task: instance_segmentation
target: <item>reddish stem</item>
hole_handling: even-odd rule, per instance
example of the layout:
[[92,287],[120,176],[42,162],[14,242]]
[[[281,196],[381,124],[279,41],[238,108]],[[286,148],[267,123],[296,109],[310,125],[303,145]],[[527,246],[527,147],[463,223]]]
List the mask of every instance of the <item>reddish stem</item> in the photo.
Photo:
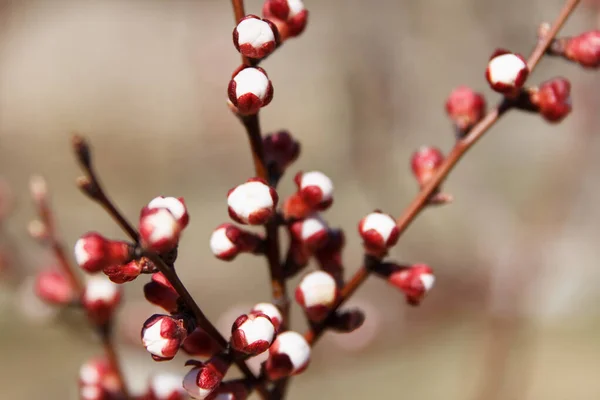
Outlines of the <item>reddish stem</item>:
[[[466,153],[499,119],[511,106],[509,101],[504,99],[493,109],[463,138],[457,141],[451,152],[430,180],[421,190],[401,215],[396,222],[401,234],[405,231],[419,214],[429,204],[429,199]],[[530,72],[534,70],[559,31],[581,0],[568,0],[565,4],[549,31],[547,36],[538,41],[527,62]],[[363,284],[369,276],[369,269],[364,266],[359,269],[342,290],[340,298],[331,311],[330,316]],[[312,344],[316,342],[326,327],[327,318],[325,321],[312,327],[305,334],[305,338]]]

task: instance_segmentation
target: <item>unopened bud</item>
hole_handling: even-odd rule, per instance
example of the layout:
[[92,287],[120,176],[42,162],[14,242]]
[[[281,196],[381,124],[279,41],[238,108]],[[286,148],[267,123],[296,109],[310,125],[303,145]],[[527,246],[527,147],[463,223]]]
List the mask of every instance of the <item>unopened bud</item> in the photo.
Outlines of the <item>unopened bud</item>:
[[152,275],[151,281],[144,286],[144,294],[146,299],[151,303],[161,307],[170,313],[177,312],[179,295],[174,288],[162,273],[158,272]]
[[376,257],[382,257],[387,254],[388,249],[395,245],[399,238],[399,231],[397,227],[396,222],[391,216],[378,211],[376,211],[364,217],[360,222],[358,228],[361,237],[362,237],[364,246],[367,253]]
[[167,208],[160,208],[150,209],[144,208],[139,223],[139,231],[141,243],[146,249],[159,253],[166,253],[174,249],[178,244],[181,231],[181,226],[174,215]]
[[278,308],[274,305],[270,303],[258,303],[251,309],[251,313],[263,313],[269,317],[274,327],[276,332],[278,331],[283,321],[283,318]]
[[96,276],[90,278],[86,284],[82,300],[82,304],[89,317],[94,320],[96,324],[101,325],[107,323],[112,317],[116,308],[119,304],[121,299],[121,291],[117,285],[105,278]]
[[296,332],[291,331],[287,331],[279,334],[269,349],[269,357],[265,365],[265,370],[269,379],[276,380],[303,372],[307,367],[310,361],[311,347],[302,335]]
[[405,293],[407,302],[412,305],[419,305],[422,300],[431,289],[435,282],[435,277],[431,268],[424,264],[416,264],[408,268],[404,268],[392,273],[388,278],[388,282]]
[[318,171],[313,171],[305,173],[300,172],[296,175],[295,180],[298,188],[298,192],[305,202],[316,210],[325,210],[333,203],[333,192],[334,188],[331,179],[324,174]]
[[267,105],[271,102],[273,95],[273,86],[266,73],[261,67],[243,67],[234,73],[228,87],[228,97],[232,104],[236,107],[239,114],[244,115],[252,115],[257,113],[263,107]]
[[332,276],[325,272],[321,271],[316,271],[310,273],[304,277],[296,289],[295,294],[296,301],[303,307],[308,317],[313,321],[319,321],[325,318],[332,307],[335,303],[339,295],[336,283]]
[[150,353],[155,361],[165,361],[174,358],[187,335],[187,331],[184,320],[165,315],[155,314],[145,321],[141,332],[142,342],[147,351]]
[[233,260],[239,253],[246,252],[253,253],[258,250],[263,241],[261,237],[251,232],[245,231],[230,223],[225,223],[216,228],[213,232],[210,239],[210,247],[213,254],[219,259],[227,261]]
[[526,60],[521,55],[512,53],[503,49],[498,49],[491,57],[486,70],[486,78],[492,89],[497,92],[502,93],[506,95],[511,94],[515,94],[524,84],[529,72]]
[[131,260],[132,254],[132,246],[126,242],[109,240],[97,233],[91,232],[82,236],[76,243],[74,249],[75,258],[78,265],[87,272],[92,273],[98,272],[109,266],[116,264],[122,264]]
[[233,39],[236,49],[244,56],[255,59],[261,59],[273,52],[279,43],[279,34],[275,25],[271,22],[267,20],[262,20],[258,17],[254,15],[247,15],[238,23],[233,32]]
[[245,183],[237,186],[229,191],[227,196],[228,210],[230,217],[236,221],[243,224],[258,225],[264,225],[274,215],[278,200],[277,192],[274,189],[267,185],[265,181],[259,178],[252,178]]
[[453,122],[460,135],[464,135],[476,124],[482,119],[485,113],[486,105],[485,99],[482,94],[475,92],[470,88],[466,86],[459,86],[451,92],[446,102],[445,107],[447,114]]
[[57,305],[66,305],[72,302],[76,298],[75,293],[70,281],[64,274],[53,268],[39,272],[36,277],[34,288],[36,295],[47,303]]
[[238,317],[232,326],[232,331],[231,342],[232,348],[239,352],[251,355],[257,355],[267,350],[273,341],[275,334],[275,327],[267,315],[260,313],[250,313]]

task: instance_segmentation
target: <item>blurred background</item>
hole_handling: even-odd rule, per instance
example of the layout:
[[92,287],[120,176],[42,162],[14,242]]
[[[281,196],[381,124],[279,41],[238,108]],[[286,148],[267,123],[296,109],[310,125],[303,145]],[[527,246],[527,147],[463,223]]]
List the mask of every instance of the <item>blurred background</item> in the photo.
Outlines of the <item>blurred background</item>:
[[[143,205],[157,195],[183,196],[190,209],[191,223],[183,236],[178,264],[181,277],[205,311],[226,332],[234,318],[255,303],[269,300],[268,273],[262,259],[245,256],[225,264],[211,256],[207,241],[214,227],[227,220],[225,191],[252,176],[252,164],[243,128],[226,107],[226,85],[240,59],[231,42],[233,18],[229,1],[89,0],[0,0],[0,176],[12,192],[13,209],[1,222],[2,274],[0,285],[0,386],[2,399],[76,399],[76,380],[81,362],[101,352],[96,340],[77,314],[58,314],[36,302],[31,292],[31,276],[54,261],[51,254],[28,238],[26,224],[36,215],[28,194],[29,176],[40,173],[48,179],[60,229],[69,249],[83,232],[94,229],[111,238],[125,238],[116,225],[72,184],[79,173],[69,146],[70,133],[78,131],[90,139],[102,180],[122,210],[134,219]],[[549,126],[538,116],[511,112],[466,157],[443,187],[456,198],[453,205],[428,210],[416,221],[390,256],[397,261],[429,263],[437,273],[437,286],[419,309],[406,306],[402,294],[373,277],[349,303],[367,310],[366,325],[349,336],[329,334],[318,344],[309,370],[292,381],[289,399],[329,399],[396,398],[460,400],[600,399],[600,267],[600,207],[600,190],[596,174],[600,167],[600,75],[556,59],[546,59],[530,79],[533,84],[561,74],[572,80],[574,111],[561,125]],[[303,144],[301,156],[281,185],[280,195],[290,195],[295,170],[321,170],[332,178],[336,186],[334,207],[324,214],[331,225],[345,228],[348,242],[344,257],[349,276],[361,263],[361,246],[356,230],[357,221],[376,207],[398,216],[418,190],[409,170],[410,153],[422,144],[435,144],[448,151],[454,143],[453,130],[443,111],[444,100],[453,88],[463,83],[487,94],[490,105],[497,101],[483,78],[487,59],[497,46],[526,54],[533,48],[538,23],[555,19],[562,0],[443,0],[413,1],[305,0],[311,18],[302,37],[289,41],[263,64],[275,86],[274,101],[260,113],[264,132],[287,127]],[[139,344],[140,325],[155,310],[142,299],[143,277],[126,286],[127,305],[119,311],[119,335],[126,374],[135,390],[143,391],[147,374],[162,369],[184,372],[183,357],[169,363],[155,364]],[[567,35],[599,27],[600,4],[588,0],[575,14],[562,32]],[[262,1],[246,1],[247,12],[259,14]],[[304,323],[296,307],[293,325],[302,332]]]

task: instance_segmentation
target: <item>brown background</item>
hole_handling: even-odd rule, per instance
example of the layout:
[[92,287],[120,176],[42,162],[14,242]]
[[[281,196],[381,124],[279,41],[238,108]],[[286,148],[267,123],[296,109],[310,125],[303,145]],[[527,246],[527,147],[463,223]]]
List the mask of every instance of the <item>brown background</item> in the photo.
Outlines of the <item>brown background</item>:
[[[190,207],[191,223],[182,241],[179,264],[180,274],[206,312],[226,328],[235,317],[255,302],[268,300],[267,273],[262,260],[244,256],[228,265],[211,257],[207,241],[213,228],[226,220],[225,190],[251,176],[252,166],[243,130],[225,106],[225,87],[240,58],[231,43],[233,21],[229,1],[110,1],[14,0],[0,2],[0,174],[13,188],[17,207],[4,226],[3,247],[10,250],[15,268],[0,284],[0,387],[2,399],[73,399],[79,364],[98,351],[93,338],[75,316],[52,317],[30,312],[25,276],[52,262],[50,255],[27,238],[25,227],[34,214],[27,195],[28,176],[43,172],[51,186],[59,223],[69,248],[84,231],[97,230],[110,237],[124,237],[100,209],[77,192],[72,183],[78,172],[68,146],[70,131],[82,131],[92,142],[101,176],[122,209],[133,218],[148,200],[159,194],[183,196]],[[429,262],[437,271],[437,287],[420,309],[407,308],[400,294],[374,278],[358,292],[354,303],[369,310],[367,326],[350,339],[329,336],[316,348],[311,369],[293,381],[290,399],[370,398],[599,400],[600,332],[599,207],[599,75],[554,59],[544,61],[529,82],[536,83],[562,73],[572,80],[574,112],[561,126],[549,126],[536,116],[514,113],[503,119],[460,165],[444,187],[456,197],[455,205],[427,211],[412,227],[391,255],[397,260]],[[457,84],[468,84],[496,99],[482,78],[486,60],[496,46],[526,53],[533,47],[537,23],[555,18],[562,3],[558,0],[305,1],[311,12],[309,27],[301,39],[289,41],[264,64],[275,87],[274,101],[260,114],[265,131],[288,127],[304,144],[296,169],[325,171],[336,184],[335,206],[325,214],[331,225],[345,227],[349,241],[345,257],[349,274],[358,267],[361,251],[356,232],[357,220],[376,207],[398,216],[417,190],[408,168],[410,153],[421,144],[436,144],[447,151],[454,139],[443,109],[444,98]],[[152,311],[141,299],[142,278],[126,287],[129,304],[120,315],[125,370],[135,388],[142,389],[149,370],[166,368],[182,371],[182,358],[168,364],[154,364],[136,341],[140,324]],[[598,13],[593,6],[581,7],[563,31],[568,34],[598,27]],[[247,11],[259,13],[261,2],[248,0]],[[288,175],[279,193],[289,194],[293,188]],[[295,308],[298,330],[304,325]]]

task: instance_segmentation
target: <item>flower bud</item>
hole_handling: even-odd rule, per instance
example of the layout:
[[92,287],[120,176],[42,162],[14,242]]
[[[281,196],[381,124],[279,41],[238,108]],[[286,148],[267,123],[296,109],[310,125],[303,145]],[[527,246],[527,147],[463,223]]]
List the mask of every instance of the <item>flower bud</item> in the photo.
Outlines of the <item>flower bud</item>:
[[358,309],[352,309],[354,310],[339,311],[334,314],[329,325],[331,329],[344,333],[350,333],[354,331],[362,326],[366,318],[364,312]]
[[185,400],[187,396],[182,384],[183,379],[181,375],[166,373],[161,373],[151,376],[149,383],[151,399],[154,400]]
[[244,115],[252,115],[257,113],[263,107],[267,105],[271,102],[273,95],[273,86],[266,73],[261,67],[243,67],[235,71],[228,87],[228,97],[232,104],[236,107],[239,114]]
[[459,133],[465,134],[476,124],[482,119],[485,113],[486,107],[485,99],[482,94],[474,92],[472,89],[466,86],[459,86],[451,92],[446,102],[445,108],[448,115],[455,125]]
[[411,166],[413,174],[421,187],[426,185],[444,161],[444,155],[437,147],[423,146],[413,153],[411,160]]
[[163,361],[170,360],[175,357],[183,341],[187,335],[187,331],[184,319],[177,319],[171,316],[155,314],[145,321],[141,332],[142,342],[147,351],[150,353],[155,361]]
[[555,78],[541,84],[538,91],[532,95],[532,102],[538,106],[540,115],[549,122],[557,123],[566,117],[571,111],[570,83],[567,79],[561,78]]
[[239,316],[232,326],[231,344],[233,349],[239,352],[251,355],[257,355],[267,350],[273,341],[275,334],[275,327],[267,315],[260,313],[252,313]]
[[335,303],[338,296],[338,292],[336,283],[332,276],[325,272],[321,271],[315,271],[306,275],[302,280],[296,289],[295,294],[296,301],[303,307],[308,317],[313,321],[319,321],[325,318],[331,308]]
[[588,68],[598,68],[600,65],[600,30],[592,30],[584,33],[578,36],[570,38],[566,41],[565,48],[565,55],[568,59],[578,63],[582,66]]
[[237,50],[244,56],[255,59],[261,59],[273,52],[279,43],[279,34],[277,29],[273,23],[267,20],[262,20],[258,17],[254,15],[247,15],[238,23],[233,32],[233,41]]
[[161,307],[170,313],[175,313],[178,309],[178,303],[179,295],[170,283],[162,273],[158,272],[153,274],[150,282],[144,286],[144,294],[146,299],[151,303]]
[[[149,202],[145,209],[150,210],[163,208],[168,210],[173,216],[176,220],[180,227],[180,231],[186,228],[189,222],[189,215],[183,198],[181,197],[177,198],[173,197],[168,197],[160,196],[155,198]],[[141,214],[145,214],[143,209]]]
[[104,277],[92,277],[87,281],[82,298],[82,304],[88,315],[95,323],[99,325],[107,323],[111,318],[116,308],[119,304],[121,299],[121,292],[118,286]]
[[116,371],[113,370],[108,360],[104,357],[97,357],[89,360],[80,367],[79,376],[79,385],[82,387],[91,386],[113,390],[118,390],[118,379],[116,375]]
[[51,269],[47,269],[38,273],[35,280],[34,289],[37,296],[48,304],[59,305],[65,305],[71,303],[75,298],[75,292],[68,278],[62,273],[53,268]]
[[234,259],[238,254],[243,252],[254,253],[259,249],[263,241],[261,237],[251,232],[245,231],[230,223],[225,223],[216,228],[213,232],[210,239],[210,246],[211,250],[216,257],[222,260],[229,261]]
[[230,217],[237,222],[244,224],[257,225],[264,225],[274,215],[278,200],[278,196],[275,190],[267,185],[265,181],[259,178],[252,178],[245,183],[237,186],[229,191],[227,196],[228,210]]
[[405,293],[407,302],[412,305],[418,305],[433,286],[435,281],[435,277],[431,268],[424,264],[416,264],[408,268],[404,268],[392,273],[388,278],[388,282]]
[[103,268],[103,273],[113,282],[118,284],[122,284],[133,280],[141,274],[142,270],[142,266],[139,260],[133,260],[128,263],[123,265],[117,264]]
[[498,49],[491,57],[486,70],[486,78],[492,89],[497,92],[505,94],[512,94],[519,90],[524,84],[529,72],[526,60],[521,55],[512,53],[506,50]]
[[294,193],[285,200],[282,207],[282,211],[284,219],[287,220],[302,219],[308,216],[314,212],[313,208],[307,203],[299,193]]
[[326,244],[323,248],[317,250],[314,255],[320,267],[320,269],[330,274],[335,279],[338,286],[342,287],[344,283],[343,276],[344,270],[342,260],[342,251],[345,244],[345,237],[343,232],[339,229],[331,229],[328,234],[328,240]]
[[174,215],[167,208],[159,208],[149,209],[145,207],[142,211],[139,223],[139,231],[141,243],[146,249],[159,253],[166,253],[174,249],[177,245],[179,241],[181,230],[181,226]]
[[313,172],[304,173],[300,172],[296,175],[295,180],[300,195],[307,204],[317,210],[325,210],[333,203],[333,182],[324,174],[317,171],[311,171]]
[[195,399],[206,399],[218,388],[230,364],[226,362],[219,356],[215,356],[205,364],[202,364],[191,369],[184,378],[183,382],[183,386],[189,396]]
[[273,21],[278,27],[283,40],[284,38],[297,36],[303,32],[306,26],[308,18],[308,12],[305,8],[302,0],[266,0],[263,6],[263,16]]
[[289,132],[285,130],[282,130],[275,133],[269,134],[263,138],[263,145],[265,156],[266,165],[275,171],[277,175],[282,175],[289,165],[291,165],[298,157],[300,153],[300,143],[293,138]]
[[377,257],[382,257],[387,253],[388,249],[395,245],[399,238],[399,232],[395,220],[389,215],[376,211],[369,214],[362,219],[359,224],[359,232],[364,242],[364,246],[367,253]]
[[106,267],[115,264],[122,264],[128,262],[131,258],[132,246],[125,242],[108,240],[99,234],[94,232],[90,232],[82,236],[76,243],[74,249],[75,258],[78,265],[87,272],[91,273],[95,273],[100,271]]
[[182,350],[186,352],[187,354],[198,357],[211,357],[221,350],[220,346],[215,341],[208,333],[201,328],[196,328],[193,332],[186,337],[182,344]]
[[312,251],[322,248],[327,242],[329,237],[329,232],[328,227],[324,220],[316,213],[309,216],[304,219],[293,222],[290,227],[290,231],[294,238]]
[[247,386],[243,380],[236,380],[222,383],[213,393],[210,400],[246,400],[249,395]]
[[270,303],[259,303],[253,306],[249,313],[253,314],[265,314],[270,319],[272,324],[275,329],[275,332],[278,332],[281,325],[283,321],[283,317],[281,313],[277,307]]
[[269,357],[265,365],[265,371],[270,380],[277,380],[289,376],[298,374],[304,371],[307,367],[310,361],[311,347],[302,335],[296,332],[291,331],[287,331],[279,334],[269,349]]

